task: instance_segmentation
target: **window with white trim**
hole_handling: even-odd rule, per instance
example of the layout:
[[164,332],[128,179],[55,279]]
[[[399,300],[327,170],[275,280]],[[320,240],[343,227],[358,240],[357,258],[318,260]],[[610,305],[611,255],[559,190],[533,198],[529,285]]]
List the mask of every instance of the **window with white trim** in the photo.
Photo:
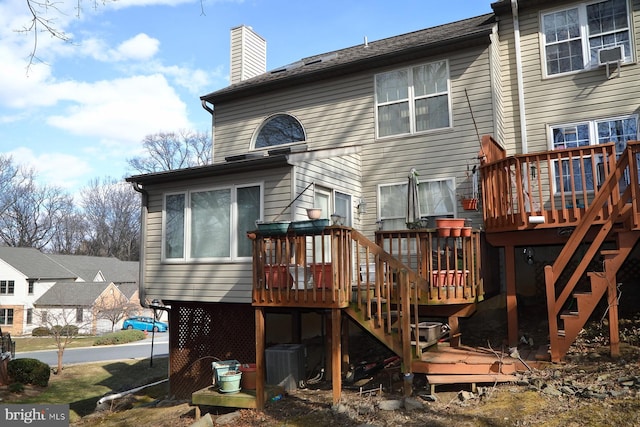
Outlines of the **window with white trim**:
[[[420,204],[420,217],[455,217],[456,213],[455,182],[455,177],[441,180],[420,180],[418,187],[418,192]],[[406,222],[408,187],[408,182],[390,184],[380,184],[378,190],[379,216],[385,230],[402,230],[407,228]]]
[[255,221],[261,217],[262,207],[262,185],[245,185],[220,188],[196,190],[180,193],[166,194],[164,200],[163,225],[163,260],[168,261],[224,260],[249,259],[252,254],[251,240],[246,237],[246,231],[255,229]]
[[15,281],[13,280],[0,280],[0,294],[11,295],[15,294],[14,293],[15,287]]
[[[633,116],[588,121],[550,127],[551,148],[552,150],[602,144],[612,142],[616,143],[616,153],[621,153],[625,148],[628,141],[638,140],[638,116]],[[594,175],[592,160],[586,157],[581,159],[573,159],[570,164],[569,160],[562,160],[560,168],[556,160],[555,166],[555,191],[593,191],[602,179],[601,174],[596,170]],[[582,177],[584,173],[586,188],[583,188]],[[596,166],[603,161],[598,160]],[[571,178],[573,174],[573,189]]]
[[544,48],[544,63],[547,76],[572,72],[592,68],[598,66],[598,50],[622,45],[624,54],[624,62],[632,61],[632,37],[627,0],[607,0],[598,2],[582,3],[570,8],[543,13],[541,17],[542,25],[541,29]]
[[4,309],[0,308],[0,325],[12,325],[13,323],[14,311],[13,309]]
[[305,132],[300,122],[294,117],[288,114],[276,114],[267,118],[261,125],[256,134],[253,145],[254,149],[267,148],[287,144],[302,142],[306,140]]
[[448,61],[442,60],[408,68],[382,73],[375,76],[375,96],[377,120],[377,137],[383,137],[416,133],[430,130],[450,127],[451,122],[449,76]]

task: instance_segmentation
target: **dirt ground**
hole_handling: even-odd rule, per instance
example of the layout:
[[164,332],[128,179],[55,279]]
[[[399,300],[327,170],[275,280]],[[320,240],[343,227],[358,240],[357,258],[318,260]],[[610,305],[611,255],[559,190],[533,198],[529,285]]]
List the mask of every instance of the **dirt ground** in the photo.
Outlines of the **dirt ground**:
[[[269,401],[263,411],[243,410],[215,407],[203,408],[203,414],[208,412],[216,425],[273,427],[280,426],[344,426],[463,426],[548,426],[552,427],[617,426],[640,426],[640,318],[621,320],[621,336],[625,342],[621,346],[621,356],[613,360],[609,355],[606,323],[594,322],[587,327],[568,354],[565,362],[558,364],[549,363],[537,369],[519,374],[517,383],[479,385],[476,393],[472,393],[470,385],[437,386],[435,396],[429,395],[429,387],[422,375],[414,376],[412,398],[403,399],[402,380],[398,367],[384,369],[353,384],[344,383],[342,398],[338,405],[332,405],[331,383],[326,381],[308,384],[306,388],[291,391],[276,401]],[[125,411],[109,421],[103,418],[99,425],[119,425],[190,426],[194,421],[194,409],[184,402],[163,401],[155,408],[147,408],[144,421],[140,418],[136,424],[125,424],[125,419],[131,419],[136,410]],[[380,351],[364,341],[360,346],[373,354]],[[155,411],[168,411],[163,418],[146,418]],[[398,409],[384,410],[385,405],[400,404]],[[83,423],[75,424],[83,426],[97,425]],[[535,326],[524,323],[523,328]],[[524,350],[528,344],[523,344],[519,347]]]
[[[414,375],[411,398],[403,399],[402,378],[398,367],[389,367],[352,384],[344,381],[341,403],[332,406],[331,381],[311,381],[306,387],[286,393],[280,400],[269,401],[263,411],[213,407],[203,408],[203,414],[209,413],[216,425],[273,427],[280,426],[320,427],[325,426],[485,426],[489,427],[524,426],[576,427],[591,426],[640,426],[640,316],[636,314],[621,319],[621,357],[614,359],[609,357],[607,320],[590,322],[573,346],[563,363],[542,365],[539,369],[522,372],[515,383],[479,385],[475,393],[471,393],[471,385],[437,386],[435,395],[430,395],[424,376]],[[195,410],[188,402],[163,399],[140,406],[143,398],[132,396],[109,410],[89,415],[71,425],[84,427],[103,426],[191,426],[195,421]],[[486,321],[486,330],[464,335],[466,345],[491,346],[499,350],[502,343],[496,336],[504,336],[503,326]],[[519,348],[524,351],[529,345],[528,339],[535,339],[535,347],[544,341],[546,325],[533,320],[521,323],[523,342]],[[360,349],[359,356],[364,360],[382,355],[373,342],[365,341],[353,345]],[[385,406],[401,406],[392,410],[384,410]]]

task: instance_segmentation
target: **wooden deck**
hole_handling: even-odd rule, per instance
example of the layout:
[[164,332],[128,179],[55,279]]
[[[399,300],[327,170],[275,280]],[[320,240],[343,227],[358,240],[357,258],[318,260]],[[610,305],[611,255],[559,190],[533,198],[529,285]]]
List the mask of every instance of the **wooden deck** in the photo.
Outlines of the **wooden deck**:
[[501,351],[484,348],[477,348],[465,346],[452,347],[445,343],[440,343],[423,352],[420,360],[413,360],[411,367],[413,372],[423,373],[432,375],[499,374],[512,374],[536,368],[542,363],[537,357],[537,351],[521,351],[520,358],[513,357]]
[[[215,386],[210,386],[197,391],[192,394],[191,404],[196,407],[196,420],[200,418],[201,412],[200,406],[212,406],[255,409],[257,406],[256,390],[249,390],[243,389],[239,392],[235,393],[221,393]],[[265,401],[271,399],[276,396],[284,393],[284,388],[277,386],[268,386],[265,387]]]

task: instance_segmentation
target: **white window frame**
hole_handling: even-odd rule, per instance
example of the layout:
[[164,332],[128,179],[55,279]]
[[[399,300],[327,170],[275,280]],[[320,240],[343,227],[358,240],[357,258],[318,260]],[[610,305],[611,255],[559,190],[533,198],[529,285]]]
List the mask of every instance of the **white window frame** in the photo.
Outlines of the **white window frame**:
[[[449,61],[446,59],[436,61],[414,65],[407,67],[388,71],[376,74],[374,78],[375,120],[375,134],[377,139],[391,138],[406,135],[420,134],[453,128],[453,120],[451,94],[451,83]],[[417,100],[447,95],[447,104],[448,126],[418,131],[416,129],[416,117],[415,104]],[[413,84],[413,69],[423,66],[427,66],[431,64],[442,63],[445,65],[447,77],[446,89],[437,91],[426,95],[416,96]],[[409,132],[380,136],[379,121],[379,111],[380,107],[396,104],[404,103],[408,102],[409,126]],[[381,76],[391,73],[399,72],[402,71],[407,71],[408,93],[407,98],[388,101],[378,100],[377,79]]]
[[[239,189],[251,187],[259,187],[260,195],[260,205],[256,220],[263,217],[264,203],[264,183],[258,182],[256,183],[250,183],[234,185],[213,187],[201,187],[179,192],[168,192],[163,194],[162,227],[162,241],[161,246],[162,262],[167,263],[192,263],[215,262],[252,262],[252,256],[238,256],[238,243],[239,239],[248,239],[244,233],[237,233],[238,221],[237,193]],[[231,192],[230,211],[230,236],[229,256],[219,257],[201,257],[197,258],[191,256],[191,233],[192,229],[191,218],[191,194],[217,190],[228,190]],[[180,258],[168,258],[166,255],[166,201],[167,197],[173,195],[183,195],[185,199],[184,216],[184,229],[183,256]]]
[[[549,125],[547,130],[548,134],[549,150],[554,150],[566,148],[576,148],[575,146],[567,147],[556,146],[554,139],[554,131],[557,129],[563,129],[582,126],[587,126],[589,135],[588,140],[588,144],[583,144],[579,146],[593,146],[610,142],[609,140],[601,142],[599,141],[598,128],[598,124],[622,120],[635,119],[636,125],[636,141],[638,137],[639,116],[635,113],[630,115],[601,118],[559,124]],[[554,169],[552,186],[554,194],[559,194],[560,190],[556,183],[558,179],[557,174],[558,169],[557,165],[557,161],[554,161]],[[616,151],[619,155],[626,146],[626,143],[622,142],[616,142]],[[593,177],[593,187],[599,185],[599,178],[596,171],[592,171]],[[565,193],[570,193],[574,190],[564,188]],[[594,187],[586,190],[587,193],[593,193]],[[575,191],[581,192],[586,191],[583,189],[579,189]]]
[[[3,321],[1,323],[0,321],[0,325],[9,326],[13,325],[15,318],[14,320],[15,313],[14,309],[10,308],[0,308],[0,312],[1,310],[3,312],[2,317]],[[9,323],[9,317],[11,320]],[[10,317],[9,314],[9,313],[11,313]]]
[[[251,139],[250,150],[263,151],[276,150],[280,148],[289,147],[289,146],[303,144],[307,142],[307,132],[300,119],[292,114],[284,112],[281,112],[272,114],[265,118],[254,132]],[[261,147],[256,147],[257,140],[264,127],[278,116],[287,116],[296,121],[301,128],[303,135],[303,139],[299,141],[294,141]]]
[[[587,6],[608,1],[609,0],[600,0],[575,4],[570,7],[564,7],[541,11],[539,17],[539,30],[541,58],[542,66],[544,77],[548,78],[573,74],[598,68],[597,56],[592,62],[590,43],[590,38],[598,36],[597,34],[591,35],[589,32],[587,17]],[[545,17],[553,14],[572,10],[577,8],[580,31],[579,38],[581,43],[583,63],[580,69],[562,72],[550,73],[548,69],[547,59],[547,47],[553,45],[566,42],[566,40],[559,42],[551,41],[547,43],[544,23]],[[632,21],[632,12],[629,6],[629,1],[625,0],[627,13],[627,25],[626,30],[629,35],[629,40],[630,48],[623,49],[625,56],[621,62],[626,63],[633,62],[635,49],[634,44],[634,37]],[[612,47],[624,44],[620,43],[614,43],[609,45],[603,46],[603,48]],[[577,36],[574,40],[578,40]]]
[[[384,220],[404,221],[406,218],[406,209],[407,203],[406,199],[408,182],[404,180],[403,182],[399,182],[379,184],[377,192],[378,204],[378,218],[382,223],[384,227]],[[402,214],[395,216],[383,216],[383,210],[384,208],[381,193],[383,187],[401,187],[400,192],[404,197],[403,203],[401,203],[402,209]],[[453,210],[440,213],[433,211],[425,211],[426,205],[423,201],[421,196],[421,207],[420,217],[457,217],[457,204],[455,192],[456,186],[456,181],[455,177],[448,177],[446,178],[438,179],[420,180],[420,185],[423,183],[446,182],[450,182],[450,185],[453,190],[451,197]],[[384,230],[391,229],[385,226]],[[406,229],[406,226],[400,229]],[[419,196],[421,193],[419,190]]]

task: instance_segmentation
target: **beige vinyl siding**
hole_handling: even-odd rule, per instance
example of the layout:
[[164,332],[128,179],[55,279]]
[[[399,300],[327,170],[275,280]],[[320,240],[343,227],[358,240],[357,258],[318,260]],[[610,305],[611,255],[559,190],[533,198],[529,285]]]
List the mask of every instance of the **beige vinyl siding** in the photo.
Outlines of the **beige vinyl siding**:
[[164,194],[213,185],[220,186],[233,184],[238,185],[245,183],[263,183],[265,201],[264,214],[266,218],[274,217],[290,201],[291,187],[291,170],[287,168],[264,172],[258,171],[252,175],[219,177],[209,180],[196,180],[149,188],[149,200],[147,222],[147,234],[145,243],[144,282],[147,298],[152,299],[211,302],[251,303],[252,265],[251,261],[233,262],[167,263],[162,263],[162,211]]
[[[359,199],[361,191],[361,167],[360,154],[352,154],[348,155],[321,159],[303,163],[296,167],[296,175],[298,178],[296,182],[296,193],[294,197],[305,189],[309,183],[313,183],[317,186],[326,188],[346,194],[351,195],[354,206],[352,206],[352,212],[354,223],[354,227],[358,227],[357,219],[354,209]],[[294,205],[295,220],[303,220],[307,219],[306,208],[313,207],[313,185],[309,190],[305,191]]]
[[503,97],[502,68],[500,61],[500,38],[496,26],[494,26],[494,31],[491,37],[492,42],[490,48],[490,56],[491,60],[490,64],[492,89],[493,93],[495,129],[493,137],[498,141],[503,141],[504,139],[505,126],[504,119],[504,101]]
[[364,141],[373,139],[374,131],[372,96],[372,77],[355,76],[344,79],[332,81],[324,81],[317,83],[241,100],[237,102],[220,104],[216,105],[215,132],[215,162],[224,161],[225,157],[249,152],[252,139],[255,133],[265,119],[276,113],[287,113],[297,118],[305,129],[309,150],[332,147],[341,147],[360,144]]
[[231,29],[230,58],[230,72],[232,84],[261,74],[266,71],[266,41],[247,26],[240,26]]
[[[528,147],[530,152],[549,150],[548,126],[602,118],[624,116],[637,113],[639,90],[640,68],[637,64],[640,26],[640,1],[632,1],[633,19],[634,58],[636,62],[621,66],[621,77],[608,79],[606,75],[605,66],[567,75],[543,77],[543,48],[541,44],[539,31],[540,13],[535,10],[520,14],[522,60],[527,127]],[[511,64],[513,68],[503,72],[503,79],[512,81],[504,86],[511,92],[511,106],[504,105],[507,123],[512,123],[515,131],[518,125],[515,63]],[[502,57],[516,55],[513,51],[513,29],[509,20],[501,19],[501,39],[508,39]],[[519,153],[520,133],[505,134],[507,148],[510,155]]]
[[[451,82],[452,128],[419,133],[411,136],[384,138],[379,139],[363,150],[363,187],[364,197],[368,204],[368,212],[363,219],[364,232],[371,235],[375,229],[378,212],[377,199],[377,188],[380,183],[406,182],[410,168],[415,167],[421,180],[426,180],[456,178],[456,193],[461,195],[465,191],[467,167],[471,167],[477,163],[477,155],[480,148],[478,135],[494,134],[495,126],[494,106],[491,86],[490,59],[490,48],[474,49],[459,52],[446,58],[432,58],[414,63],[416,64],[448,58]],[[474,225],[481,225],[481,214],[477,212],[464,212],[458,199],[457,214],[473,220]],[[470,105],[478,127],[478,134],[475,129],[470,110]],[[468,103],[465,88],[469,98]]]
[[[417,167],[423,179],[441,179],[455,176],[457,184],[462,184],[466,177],[467,164],[473,165],[480,147],[465,93],[466,88],[480,135],[495,133],[495,122],[490,63],[490,48],[464,49],[448,57],[426,58],[377,70],[366,70],[359,74],[333,80],[323,81],[259,96],[216,105],[215,140],[215,161],[223,161],[226,156],[243,154],[249,151],[251,140],[264,119],[276,113],[289,113],[301,122],[306,132],[308,149],[363,145],[362,166],[363,197],[366,201],[368,213],[360,218],[366,232],[372,237],[377,217],[377,185],[383,183],[404,180],[410,168]],[[449,60],[451,86],[452,128],[430,131],[414,135],[375,139],[374,75],[381,72],[443,59]],[[475,223],[480,224],[480,215],[474,212]]]

